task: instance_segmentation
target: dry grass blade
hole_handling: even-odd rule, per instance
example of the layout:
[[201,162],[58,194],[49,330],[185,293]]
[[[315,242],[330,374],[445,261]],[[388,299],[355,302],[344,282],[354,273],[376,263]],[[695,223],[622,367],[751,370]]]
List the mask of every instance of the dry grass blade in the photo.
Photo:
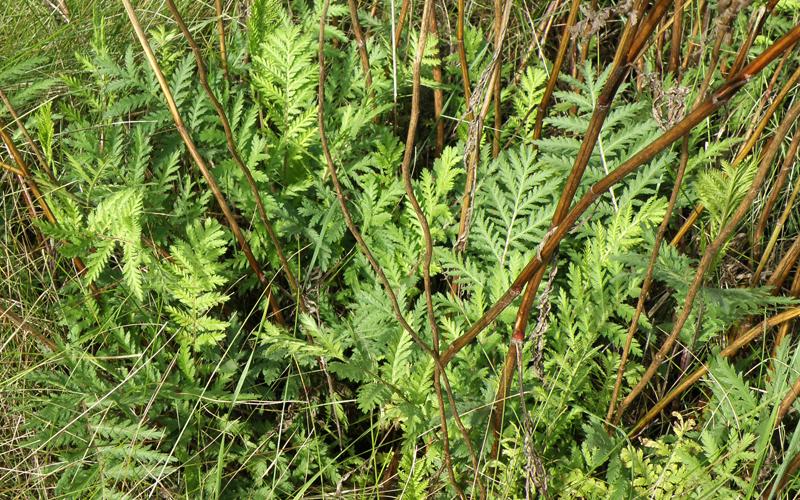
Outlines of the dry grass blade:
[[217,26],[219,42],[219,46],[220,60],[225,78],[226,81],[231,81],[228,67],[226,43],[225,36],[222,1],[223,0],[214,0],[215,10],[217,21]]
[[[636,436],[674,400],[705,375],[708,371],[708,367],[703,365],[688,376],[683,378],[677,386],[648,410],[646,414],[636,423],[628,433],[629,437]],[[734,342],[720,352],[721,357],[730,357],[734,355],[743,347],[762,335],[767,329],[791,320],[800,316],[800,308],[793,308],[765,320],[742,335]]]

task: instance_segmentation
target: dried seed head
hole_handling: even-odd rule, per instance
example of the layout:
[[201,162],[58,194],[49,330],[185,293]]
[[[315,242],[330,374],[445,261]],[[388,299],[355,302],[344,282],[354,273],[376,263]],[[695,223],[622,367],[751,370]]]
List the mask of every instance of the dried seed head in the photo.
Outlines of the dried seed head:
[[573,40],[579,37],[581,42],[585,41],[605,27],[614,11],[612,8],[608,7],[597,10],[593,10],[591,6],[581,4],[580,9],[584,19],[576,23],[570,30]]
[[577,22],[569,31],[573,40],[579,38],[581,42],[584,42],[604,28],[611,20],[612,16],[618,16],[622,18],[631,17],[631,23],[635,25],[637,22],[637,13],[634,0],[623,0],[615,7],[607,7],[595,10],[589,5],[580,5],[580,9],[583,16],[582,20]]
[[689,93],[689,88],[678,86],[669,89],[665,91],[662,82],[656,73],[650,73],[644,75],[650,85],[653,95],[652,116],[662,130],[666,130],[672,127],[680,121],[685,116],[686,106],[686,98]]
[[717,22],[717,28],[719,32],[723,30],[727,31],[729,26],[741,10],[749,5],[750,0],[720,0],[718,7],[719,16]]

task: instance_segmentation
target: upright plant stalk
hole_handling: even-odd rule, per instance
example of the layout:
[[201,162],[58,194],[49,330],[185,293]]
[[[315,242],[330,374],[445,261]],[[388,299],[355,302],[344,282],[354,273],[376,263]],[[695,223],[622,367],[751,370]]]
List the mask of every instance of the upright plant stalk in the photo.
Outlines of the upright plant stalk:
[[[324,50],[325,46],[324,32],[330,0],[324,0],[321,15],[318,42],[319,77],[317,98],[318,102],[318,124],[321,146],[328,170],[346,226],[356,241],[358,247],[369,263],[385,291],[395,316],[400,325],[409,335],[415,343],[433,360],[436,372],[443,375],[442,380],[447,387],[449,383],[439,356],[419,335],[410,325],[404,317],[396,295],[382,268],[370,250],[359,230],[353,221],[329,146],[325,129],[325,121],[324,112],[326,71]],[[452,466],[452,458],[449,453],[449,439],[446,427],[446,420],[444,403],[441,391],[437,391],[440,419],[443,423],[442,436],[445,453],[445,462],[451,482],[458,495],[463,498],[464,494],[455,477]],[[456,421],[460,422],[454,399],[449,399]],[[448,397],[452,398],[452,391],[448,388]],[[438,376],[434,381],[438,386]],[[423,31],[426,24],[422,23]]]
[[766,18],[769,14],[762,5],[755,13],[754,18],[751,22],[751,27],[748,33],[748,37],[740,47],[736,57],[729,71],[729,74],[735,74],[741,67],[744,63],[751,47],[760,31],[760,28]]
[[[636,28],[634,39],[627,53],[629,64],[633,63],[643,51],[651,36],[656,30],[667,10],[669,9],[670,1],[664,1],[658,0],[643,20],[641,20]],[[636,11],[637,18],[641,18],[643,14],[647,2],[640,2]]]
[[730,70],[730,74],[736,73],[743,66],[746,61],[747,55],[755,39],[760,32],[768,17],[771,15],[779,0],[770,0],[768,4],[760,9],[757,14],[755,19],[751,24],[747,39],[738,52],[735,60]]
[[711,59],[704,78],[700,86],[697,97],[699,100],[705,97],[705,95],[709,88],[715,72],[720,62],[720,57],[721,47],[726,34],[729,27],[727,23],[718,23],[718,31],[712,51]]
[[552,70],[549,77],[547,85],[537,108],[534,130],[532,139],[535,141],[541,138],[543,123],[550,100],[557,84],[566,53],[570,43],[571,35],[571,29],[575,24],[581,0],[572,0],[570,9],[560,42]]
[[[755,231],[754,240],[760,240],[763,235],[766,224],[773,207],[777,201],[790,171],[796,160],[795,156],[800,145],[800,130],[796,130],[774,184],[762,210]],[[800,178],[798,178],[793,186],[792,191],[786,205],[774,227],[766,248],[760,259],[757,267],[751,278],[751,286],[756,285],[774,249],[780,234],[790,214],[800,188]]]
[[481,106],[476,116],[470,120],[467,142],[465,146],[464,159],[466,175],[464,194],[462,198],[458,233],[455,245],[456,252],[463,252],[466,248],[474,207],[474,199],[477,182],[477,165],[480,157],[479,150],[484,122],[489,112],[493,94],[491,90],[500,77],[501,69],[499,61],[509,19],[513,0],[506,0],[503,11],[499,38],[495,45],[492,60],[484,71],[467,105],[468,118],[471,118],[475,107],[482,102]]
[[668,69],[669,72],[677,76],[680,68],[680,62],[682,42],[682,38],[683,0],[675,0],[674,5],[674,10],[672,26],[672,35],[670,47],[670,55]]
[[[407,197],[422,229],[425,250],[422,265],[425,299],[428,319],[431,329],[433,340],[433,352],[438,360],[440,347],[440,333],[436,319],[433,305],[430,269],[433,252],[433,244],[428,220],[423,211],[414,192],[411,177],[411,163],[413,159],[416,133],[420,112],[420,98],[421,66],[425,50],[430,17],[435,16],[433,0],[425,0],[424,4],[417,50],[412,67],[412,98],[409,124],[401,167],[401,174]],[[443,434],[447,434],[447,425],[444,411],[442,394],[439,386],[439,377],[443,378],[448,389],[448,397],[451,393],[446,374],[437,361],[435,368],[434,381],[438,391],[437,395],[441,408],[441,421]],[[470,453],[475,471],[475,477],[478,481],[478,462],[467,431],[460,422],[460,417],[456,417],[458,424]],[[453,475],[451,479],[456,480],[451,465],[449,473]],[[454,398],[452,396],[450,402],[455,412]],[[445,448],[446,455],[450,455],[449,449]]]
[[134,10],[129,0],[121,0],[125,9],[136,36],[142,47],[146,58],[158,81],[167,103],[168,108],[178,131],[191,156],[210,188],[252,270],[264,288],[274,315],[277,321],[281,324],[285,323],[282,312],[272,292],[270,282],[263,273],[239,227],[232,210],[223,195],[215,179],[188,132],[176,104],[168,83],[157,61]]
[[[554,18],[553,13],[559,9],[562,0],[553,0],[547,4],[547,7],[542,14],[540,23],[537,28],[531,21],[531,40],[529,44],[523,51],[522,57],[515,69],[513,78],[510,79],[514,86],[518,86],[530,61],[531,58],[537,51],[541,62],[546,59],[542,50],[542,47],[547,45],[548,38],[550,29],[553,24]],[[532,113],[536,106],[533,106],[526,115],[526,119]],[[538,31],[542,33],[541,40],[538,35]]]
[[[405,21],[410,5],[410,0],[402,0],[401,8],[397,22],[396,30],[393,35],[394,42],[395,46],[399,46],[400,44]],[[389,0],[393,2],[396,0]]]
[[290,265],[283,251],[270,219],[267,214],[257,185],[251,171],[243,161],[236,145],[230,123],[223,107],[212,90],[208,82],[206,69],[201,52],[184,21],[173,0],[167,0],[167,6],[192,50],[196,64],[200,83],[216,112],[224,130],[228,151],[244,176],[256,203],[257,211],[279,258],[284,275],[292,291],[296,296],[301,310],[306,311],[305,303]]
[[[643,376],[622,403],[619,410],[619,418],[643,390],[656,373],[664,360],[671,350],[692,310],[695,298],[704,280],[705,275],[719,251],[736,229],[740,221],[751,208],[752,203],[755,198],[769,171],[772,161],[779,150],[781,141],[800,114],[800,102],[798,102],[789,111],[779,127],[763,158],[749,190],[739,204],[734,214],[707,248],[697,268],[693,281],[688,289],[682,310],[675,321],[671,332],[651,361]],[[800,25],[795,29],[800,31]]]
[[[588,56],[590,41],[590,37],[586,37],[579,46],[578,42],[577,44],[578,38],[576,38],[576,43],[571,55],[572,71],[572,75],[582,82],[584,77],[583,73],[579,74],[577,72],[577,68],[582,67],[585,63]],[[597,13],[598,9],[597,8],[598,0],[591,0],[588,17],[592,15],[591,13]],[[573,107],[570,112],[571,114],[577,109]]]
[[603,178],[591,186],[589,190],[574,206],[559,225],[543,239],[536,254],[527,264],[500,298],[463,334],[454,340],[442,355],[442,362],[445,366],[456,354],[478,336],[522,292],[523,288],[532,276],[539,271],[544,261],[550,257],[557,246],[585,211],[610,187],[619,182],[691,130],[695,126],[726,103],[760,71],[800,39],[800,26],[796,26],[768,48],[693,110],[687,116]]
[[219,46],[220,58],[225,80],[230,82],[230,78],[228,66],[226,44],[224,26],[222,0],[215,0],[215,10],[217,21],[217,26],[219,41]]
[[372,75],[371,75],[369,59],[366,46],[366,41],[358,17],[358,8],[355,0],[348,0],[348,7],[351,19],[351,22],[355,38],[357,43],[359,55],[361,61],[362,69],[365,75],[365,87],[368,93],[372,96]]
[[[462,82],[466,106],[469,114],[469,104],[471,97],[471,89],[469,73],[469,66],[466,57],[464,42],[465,14],[465,0],[457,0],[457,16],[456,39],[456,50],[458,54],[462,77]],[[467,119],[471,121],[471,116],[468,115]]]
[[680,70],[684,74],[690,63],[694,58],[695,49],[700,48],[702,41],[699,43],[695,42],[698,38],[700,27],[702,23],[703,13],[707,8],[705,0],[699,0],[697,10],[697,14],[689,17],[691,24],[691,30],[687,39],[687,47],[681,63]]
[[[437,87],[434,91],[434,117],[436,125],[435,148],[436,154],[440,155],[444,148],[445,136],[444,123],[441,118],[443,110],[444,102],[443,90]],[[435,5],[430,16],[430,32],[436,39],[438,45],[440,40],[438,30],[438,26]],[[441,86],[443,83],[443,75],[441,65],[441,59],[433,67],[433,77],[435,82]]]
[[[497,159],[500,149],[500,142],[502,122],[501,109],[501,79],[498,75],[494,80],[492,88],[494,107],[494,129],[492,145],[492,157]],[[494,36],[494,43],[496,47],[502,44],[503,37],[501,31],[503,29],[502,10],[503,5],[502,0],[494,0]],[[496,65],[502,69],[502,51],[497,49],[498,55]]]

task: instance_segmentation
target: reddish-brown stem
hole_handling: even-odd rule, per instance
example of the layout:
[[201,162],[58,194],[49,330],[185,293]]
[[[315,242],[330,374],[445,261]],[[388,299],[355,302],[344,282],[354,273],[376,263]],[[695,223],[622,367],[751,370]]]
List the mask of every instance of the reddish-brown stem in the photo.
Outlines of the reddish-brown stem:
[[769,3],[757,12],[750,29],[747,40],[740,48],[734,61],[730,69],[730,74],[734,74],[743,66],[746,61],[747,55],[755,39],[760,32],[767,19],[772,13],[779,0],[770,0]]
[[[433,0],[425,0],[421,22],[421,27],[417,50],[412,67],[412,98],[409,125],[401,167],[401,174],[407,198],[416,216],[422,230],[424,245],[424,254],[422,266],[424,289],[428,321],[431,329],[433,344],[432,350],[437,362],[435,377],[443,377],[448,391],[448,395],[457,424],[462,433],[470,453],[479,486],[478,472],[478,461],[468,434],[458,415],[454,398],[450,390],[445,371],[438,360],[440,345],[440,333],[436,319],[433,305],[430,269],[433,253],[433,243],[428,220],[421,207],[415,194],[411,177],[411,165],[414,155],[414,149],[416,133],[420,112],[421,67],[425,49],[430,18],[435,15]],[[447,428],[442,395],[440,391],[437,396],[440,402],[440,410],[443,434],[447,434]],[[450,456],[449,447],[445,445],[445,455]],[[451,463],[449,473],[454,474]]]
[[[38,218],[36,207],[36,204],[31,196],[30,191],[26,183],[24,175],[22,171],[5,163],[0,162],[0,168],[9,172],[10,172],[16,176],[20,186],[21,195],[32,221]],[[42,235],[37,232],[36,237],[40,243],[44,241]]]
[[[800,67],[798,67],[783,86],[764,114],[755,128],[742,146],[734,159],[731,163],[734,167],[738,166],[750,153],[755,146],[774,114],[780,106],[782,102],[800,78]],[[699,203],[678,231],[671,242],[671,245],[677,246],[697,220],[705,207]],[[758,246],[759,242],[756,239],[754,246],[756,253],[760,253]]]
[[[560,224],[569,208],[584,174],[617,91],[629,70],[629,65],[636,57],[639,50],[635,45],[637,37],[637,25],[633,23],[634,17],[638,19],[644,7],[644,1],[638,5],[638,16],[629,16],[618,46],[610,75],[599,97],[571,171],[567,179],[551,222],[551,230]],[[525,332],[537,291],[545,272],[545,262],[532,276],[525,286],[525,291],[515,319],[512,335],[512,341],[522,345],[524,341]],[[655,6],[650,14],[643,22],[652,31],[657,25],[652,16],[660,11],[663,15],[667,1],[662,0]],[[506,394],[498,392],[495,399],[497,412],[502,413]],[[511,348],[506,358],[506,364],[512,367],[508,370],[504,370],[503,375],[510,377],[513,373],[515,359],[510,357]],[[498,384],[498,390],[508,388],[511,382],[510,378]],[[495,434],[499,435],[500,428],[495,428]]]
[[[744,3],[731,2],[722,11],[717,13],[718,15],[716,26],[716,34],[715,43],[712,49],[711,60],[707,68],[706,75],[699,89],[697,97],[698,101],[703,98],[718,67],[720,62],[720,54],[722,45],[731,26],[731,22],[735,19],[739,9],[743,7]],[[735,70],[730,72],[735,75]]]
[[[515,71],[512,81],[513,86],[518,86],[531,58],[538,50],[543,59],[542,47],[546,46],[550,29],[553,24],[554,18],[553,13],[559,9],[562,0],[555,0],[548,3],[547,8],[538,26],[538,31],[543,33],[541,39],[537,36],[536,28],[533,30],[532,39],[527,48],[523,51],[523,55]],[[527,112],[526,119],[536,109],[536,105]],[[503,147],[506,148],[508,143]]]
[[672,74],[677,76],[677,73],[680,67],[680,62],[682,42],[682,26],[683,0],[675,0],[674,5],[674,10],[672,28],[672,35],[670,49],[670,56],[668,70]]
[[[30,216],[32,221],[38,218],[35,203],[27,186],[23,175],[17,174],[17,179],[21,188],[21,192],[23,200]],[[37,238],[40,242],[44,240],[41,235],[37,231]]]
[[454,340],[442,355],[442,362],[445,366],[456,354],[473,340],[521,293],[524,286],[550,256],[558,245],[582,214],[608,189],[620,181],[674,142],[685,135],[695,126],[722,106],[753,77],[800,38],[800,26],[796,26],[777,41],[693,110],[683,119],[598,182],[594,184],[569,212],[562,223],[540,244],[540,250],[535,257],[531,259],[500,298],[463,334]]
[[[58,223],[54,215],[50,209],[35,180],[31,175],[21,154],[14,143],[12,138],[6,133],[5,129],[6,125],[0,120],[0,139],[5,145],[17,166],[17,170],[21,173],[17,175],[20,182],[24,184],[23,190],[26,186],[33,194],[36,202],[39,206],[46,219],[52,224]],[[83,273],[86,268],[81,258],[76,256],[71,259],[79,275]],[[93,283],[89,285],[92,292],[97,296],[97,289]]]
[[[773,353],[773,357],[778,348],[789,331],[792,322],[787,322],[780,325],[780,327],[774,342]],[[794,297],[800,297],[800,265],[796,265],[794,278],[790,290],[790,295]]]
[[[465,499],[466,497],[463,490],[459,484],[454,471],[452,456],[450,450],[447,419],[444,410],[444,401],[442,397],[442,393],[440,377],[442,373],[438,366],[434,368],[434,378],[433,382],[438,404],[440,408],[439,414],[440,420],[442,442],[442,446],[444,451],[445,466],[447,470],[451,485],[460,499]],[[476,469],[476,478],[478,473]]]
[[[634,61],[638,52],[636,41],[638,36],[643,34],[644,29],[649,26],[648,36],[655,27],[657,19],[653,19],[653,13],[657,11],[664,12],[668,0],[660,0],[640,27],[632,23],[634,16],[629,16],[615,55],[611,72],[598,98],[588,126],[569,175],[567,179],[553,217],[551,227],[557,226],[568,210],[580,183],[600,134],[604,122],[610,110],[611,104],[620,85],[629,71],[628,65]],[[521,339],[520,334],[515,326],[515,335],[517,339]],[[658,8],[663,4],[664,8]]]
[[[800,378],[797,378],[782,401],[779,408],[778,414],[776,418],[775,427],[779,426],[785,416],[791,408],[794,402],[800,394]],[[780,326],[782,327],[790,323],[787,321]]]
[[761,498],[764,500],[770,500],[774,498],[788,498],[781,495],[781,491],[793,480],[797,479],[797,474],[800,469],[800,452],[797,452],[788,464],[781,477],[776,477],[771,480],[769,485],[764,491]]
[[24,176],[23,172],[15,167],[14,167],[3,162],[0,162],[0,168],[1,168],[18,176]]
[[692,227],[697,220],[704,209],[704,207],[702,204],[698,204],[694,208],[681,227],[675,235],[670,242],[670,246],[677,247],[688,232]]
[[591,204],[603,195],[605,190],[619,182],[627,175],[649,161],[657,154],[687,133],[695,126],[719,107],[732,96],[721,93],[717,103],[709,100],[677,124],[591,187],[569,212],[561,224],[542,241],[535,257],[531,259],[500,298],[463,334],[452,342],[448,348],[442,355],[442,362],[446,364],[492,322],[521,293],[526,284],[541,268],[543,264],[551,255],[560,241],[564,238],[574,224]]
[[[643,21],[639,22],[636,28],[636,33],[629,49],[625,53],[627,56],[627,62],[631,63],[635,61],[647,43],[651,35],[656,29],[662,18],[671,4],[670,0],[658,0]],[[640,2],[637,17],[640,17],[647,2]]]
[[357,44],[359,55],[361,61],[362,69],[365,75],[365,87],[368,93],[372,94],[372,79],[368,54],[367,52],[366,41],[358,17],[358,8],[355,0],[348,0],[348,7],[355,39]]
[[[444,148],[445,134],[444,123],[441,118],[444,102],[443,90],[437,87],[434,91],[434,117],[436,125],[435,150],[437,155],[440,155]],[[430,32],[436,39],[438,44],[439,40],[438,27],[435,7],[430,17]],[[440,60],[433,66],[433,77],[435,82],[440,85],[443,84],[443,75]]]
[[399,47],[400,45],[403,30],[405,21],[409,8],[410,4],[410,0],[403,0],[402,2],[400,11],[396,26],[396,30],[394,34],[394,38],[395,46]]
[[42,194],[36,182],[31,175],[23,158],[12,139],[5,131],[6,126],[4,122],[0,122],[0,138],[5,145],[9,153],[14,160],[17,166],[18,177],[25,183],[33,194],[36,202],[39,206],[46,219],[52,224],[56,224],[57,222],[54,216]]
[[10,307],[8,308],[0,308],[0,320],[2,320],[9,323],[17,329],[33,337],[52,352],[57,352],[57,345],[38,330],[38,329],[31,325],[27,319],[23,318],[12,312]]
[[792,244],[778,263],[767,281],[767,286],[779,289],[788,276],[792,268],[800,256],[800,235],[797,235]]
[[581,0],[573,0],[570,9],[568,16],[562,35],[549,79],[541,100],[538,104],[532,140],[537,140],[541,138],[543,123],[549,103],[556,86],[570,41],[571,37],[571,29],[575,24]]
[[495,461],[499,455],[500,443],[500,436],[502,429],[504,417],[505,398],[508,393],[510,384],[513,378],[513,373],[516,366],[516,362],[518,355],[518,351],[521,346],[520,342],[513,341],[509,343],[509,351],[505,358],[501,372],[498,386],[491,414],[491,418],[493,441],[489,456]]
[[493,89],[496,81],[500,78],[501,68],[499,61],[511,10],[512,0],[507,0],[503,9],[501,26],[499,32],[499,38],[495,44],[492,60],[484,71],[476,87],[476,92],[468,103],[468,119],[472,114],[473,109],[482,99],[482,104],[474,120],[471,120],[464,155],[466,177],[464,194],[462,198],[458,234],[454,247],[457,252],[464,252],[469,234],[474,206],[475,189],[477,184],[477,166],[480,155],[479,150],[484,122],[488,114],[492,101],[493,93],[486,89]]
[[[578,67],[583,67],[588,57],[590,48],[590,37],[586,36],[584,39],[582,44],[578,48],[577,43],[573,47],[571,56],[573,77],[574,77]],[[598,0],[591,0],[589,12],[597,12],[598,4]],[[577,75],[578,81],[584,81],[584,76],[582,73]],[[574,106],[570,112],[572,114],[576,109]]]
[[716,38],[714,48],[713,46],[711,59],[706,69],[706,73],[697,93],[696,102],[698,102],[704,98],[710,86],[711,82],[719,64],[721,47],[727,31],[728,27],[726,24],[725,26],[721,26]]
[[419,336],[406,320],[402,313],[397,297],[382,268],[370,250],[354,222],[346,201],[344,190],[339,179],[336,167],[331,154],[325,126],[324,107],[326,71],[325,64],[324,48],[325,44],[324,31],[330,0],[325,0],[321,14],[318,55],[319,61],[318,108],[318,125],[322,150],[346,226],[356,241],[358,247],[365,257],[376,274],[388,297],[395,315],[401,326],[426,353],[435,357],[433,350]]
[[762,110],[768,101],[773,97],[772,93],[775,86],[782,73],[783,68],[786,62],[791,57],[791,52],[787,51],[780,60],[761,98],[755,110],[753,111],[750,125],[744,136],[749,137],[760,120]]
[[122,0],[122,2],[138,40],[142,47],[148,62],[158,81],[165,98],[169,111],[179,133],[191,156],[210,188],[252,270],[260,282],[265,288],[265,292],[276,319],[280,324],[284,324],[283,315],[271,290],[270,282],[263,273],[240,229],[232,210],[224,197],[214,177],[192,139],[179,112],[168,83],[157,61],[144,31],[129,0]]
[[[464,98],[464,105],[466,113],[466,120],[472,123],[473,117],[470,104],[471,102],[471,91],[468,61],[467,61],[464,43],[465,15],[465,0],[457,0],[456,44],[455,49],[458,55],[461,72]],[[466,170],[465,191],[465,196],[462,200],[462,212],[461,219],[465,217],[464,203],[470,201],[466,196],[469,192],[470,186],[475,185],[475,171],[469,168],[469,164],[465,163]],[[458,287],[455,283],[456,279],[451,279],[450,288],[454,295],[458,295]]]
[[688,39],[687,49],[681,65],[681,72],[684,73],[690,64],[695,58],[694,54],[696,49],[698,53],[702,54],[703,40],[702,38],[699,44],[693,41],[697,39],[702,24],[705,24],[699,19],[706,19],[708,8],[706,0],[700,0],[698,7],[698,15],[689,17],[693,20],[691,33]]

